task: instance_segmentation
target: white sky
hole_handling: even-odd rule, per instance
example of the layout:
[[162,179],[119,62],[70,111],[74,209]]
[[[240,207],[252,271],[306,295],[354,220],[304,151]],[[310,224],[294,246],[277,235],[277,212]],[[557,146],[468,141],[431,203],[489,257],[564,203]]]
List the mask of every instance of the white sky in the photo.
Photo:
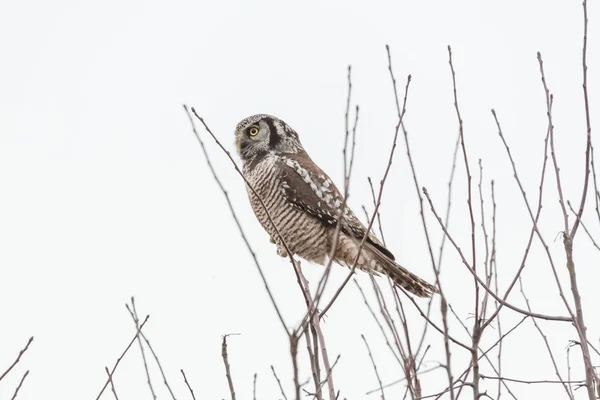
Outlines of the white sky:
[[[230,339],[230,361],[239,399],[251,398],[253,373],[258,372],[258,399],[278,399],[279,391],[268,367],[273,363],[291,397],[291,369],[286,338],[224,200],[208,170],[181,104],[194,105],[227,147],[233,151],[233,129],[239,119],[258,112],[278,115],[296,129],[312,158],[340,185],[347,65],[353,65],[354,99],[361,107],[351,205],[362,218],[361,204],[371,205],[366,176],[381,179],[393,134],[395,111],[384,45],[390,44],[399,87],[412,74],[406,121],[421,184],[427,186],[441,212],[444,208],[453,147],[457,131],[446,45],[452,45],[471,169],[477,179],[477,159],[483,158],[485,189],[489,197],[489,179],[496,179],[498,211],[498,265],[503,289],[520,263],[531,225],[489,110],[496,108],[531,201],[536,201],[546,124],[545,105],[536,57],[538,49],[543,54],[548,82],[553,93],[556,145],[566,197],[578,205],[581,194],[585,131],[581,82],[582,8],[579,2],[539,1],[309,2],[293,6],[274,1],[240,2],[130,2],[22,1],[0,5],[0,333],[0,372],[8,366],[32,334],[36,340],[16,368],[0,384],[0,399],[10,398],[24,370],[31,370],[18,399],[94,399],[105,380],[104,365],[111,366],[135,332],[124,303],[136,295],[139,313],[152,315],[144,330],[156,349],[178,398],[189,398],[178,369],[184,368],[199,398],[218,399],[229,396],[219,349],[222,333],[242,333]],[[363,394],[378,385],[359,334],[366,334],[386,383],[402,374],[352,283],[329,313],[324,328],[331,356],[342,355],[335,372],[336,386],[348,399],[379,398]],[[433,277],[403,143],[399,145],[382,206],[386,241],[401,263],[431,281]],[[305,307],[288,260],[280,259],[251,212],[241,180],[205,132],[201,132],[289,324],[296,324]],[[505,341],[503,373],[509,378],[554,379],[548,355],[530,321]],[[590,339],[598,347],[598,254],[580,228],[576,241],[575,257]],[[523,277],[535,312],[566,315],[540,244],[536,240]],[[443,276],[448,298],[462,320],[472,325],[472,279],[452,248],[447,246]],[[548,175],[541,226],[568,292],[562,241],[555,239],[563,227],[552,173]],[[600,5],[589,2],[589,86],[593,129],[599,127]],[[114,380],[121,399],[149,397],[137,344],[120,366]],[[463,163],[457,168],[451,229],[464,251],[470,248]],[[542,322],[566,377],[566,344],[577,335],[569,324]],[[520,398],[563,398],[561,386],[509,385]],[[423,377],[423,394],[430,394],[446,385],[442,371]],[[427,365],[443,360],[441,337],[432,330]],[[590,195],[585,221],[598,239],[600,231]],[[456,376],[466,367],[468,353],[454,348]],[[573,349],[573,379],[583,379],[579,351]],[[502,324],[505,330],[519,320],[519,315],[506,310]],[[440,230],[428,211],[429,229],[439,244]],[[314,283],[321,268],[304,263],[307,275]],[[411,311],[415,337],[419,337],[423,321]],[[169,397],[157,374],[154,380],[160,399]],[[482,343],[493,344],[498,332],[489,328]],[[463,329],[453,321],[452,332],[467,342]],[[331,277],[339,283],[346,274],[338,267]],[[486,388],[495,396],[496,381],[485,381]],[[517,291],[510,302],[525,306]],[[403,393],[403,386],[395,386],[387,396]],[[368,288],[367,276],[360,274],[358,280]],[[484,362],[483,373],[494,375]],[[437,301],[434,319],[440,321]]]

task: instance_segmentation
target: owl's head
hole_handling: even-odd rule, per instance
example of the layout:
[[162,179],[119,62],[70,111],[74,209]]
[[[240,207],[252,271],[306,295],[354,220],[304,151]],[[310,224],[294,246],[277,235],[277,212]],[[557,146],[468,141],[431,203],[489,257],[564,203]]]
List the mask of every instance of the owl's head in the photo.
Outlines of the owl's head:
[[276,117],[264,114],[257,114],[244,119],[237,124],[235,132],[237,149],[240,156],[244,162],[254,159],[256,156],[263,155],[269,152],[280,153],[295,153],[303,149],[297,133],[283,121]]

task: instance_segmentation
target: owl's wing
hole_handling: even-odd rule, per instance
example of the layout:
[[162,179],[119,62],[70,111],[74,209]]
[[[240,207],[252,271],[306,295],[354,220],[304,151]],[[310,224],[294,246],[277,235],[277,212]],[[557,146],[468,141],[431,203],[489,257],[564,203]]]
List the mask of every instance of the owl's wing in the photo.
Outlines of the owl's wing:
[[[282,192],[291,204],[316,218],[324,224],[334,226],[338,223],[338,218],[342,215],[341,228],[343,232],[360,240],[365,236],[366,228],[347,205],[342,211],[343,197],[331,179],[310,158],[305,151],[293,154],[287,154],[279,161],[281,174]],[[370,233],[366,240],[391,260],[395,259],[392,253],[384,247],[374,234]]]

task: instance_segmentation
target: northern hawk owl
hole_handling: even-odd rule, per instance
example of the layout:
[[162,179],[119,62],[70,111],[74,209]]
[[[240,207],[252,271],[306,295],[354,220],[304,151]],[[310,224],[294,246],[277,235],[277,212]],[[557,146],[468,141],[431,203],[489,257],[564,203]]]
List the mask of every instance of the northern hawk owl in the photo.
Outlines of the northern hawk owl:
[[[315,164],[304,149],[296,132],[282,120],[270,115],[260,114],[247,117],[238,123],[235,132],[237,148],[243,163],[243,174],[262,200],[285,243],[292,253],[306,260],[326,265],[335,239],[336,226],[340,217],[341,223],[338,243],[334,256],[334,261],[352,268],[367,229],[347,206],[342,210],[343,196],[325,172]],[[398,264],[393,255],[378,239],[374,234],[369,233],[362,248],[356,267],[371,274],[383,273],[391,278],[395,284],[420,297],[427,297],[436,292],[436,288]],[[277,247],[277,253],[284,257],[288,256],[281,239],[272,225],[264,208],[254,192],[247,186],[250,202],[259,221]]]

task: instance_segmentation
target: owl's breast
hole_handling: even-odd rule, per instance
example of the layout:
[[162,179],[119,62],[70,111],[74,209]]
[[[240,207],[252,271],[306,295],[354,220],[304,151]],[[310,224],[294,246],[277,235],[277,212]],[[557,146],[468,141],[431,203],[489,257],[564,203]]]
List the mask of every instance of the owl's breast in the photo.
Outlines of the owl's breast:
[[[260,222],[267,231],[272,235],[273,229],[269,221],[268,215],[275,221],[280,219],[280,215],[289,205],[286,201],[283,191],[281,171],[277,167],[277,163],[274,157],[267,156],[262,160],[251,167],[253,168],[245,168],[244,173],[249,183],[256,192],[256,193],[246,184],[247,192],[254,212]],[[265,205],[269,213],[265,212]]]
[[[281,245],[280,233],[291,252],[306,259],[317,262],[322,263],[328,248],[328,242],[327,227],[315,218],[291,203],[286,195],[286,187],[289,183],[284,172],[278,165],[277,158],[267,158],[256,165],[250,170],[244,172],[250,184],[255,189],[256,193],[247,185],[247,190],[253,211],[261,224],[275,242]],[[275,224],[276,230],[271,222],[269,215]]]

